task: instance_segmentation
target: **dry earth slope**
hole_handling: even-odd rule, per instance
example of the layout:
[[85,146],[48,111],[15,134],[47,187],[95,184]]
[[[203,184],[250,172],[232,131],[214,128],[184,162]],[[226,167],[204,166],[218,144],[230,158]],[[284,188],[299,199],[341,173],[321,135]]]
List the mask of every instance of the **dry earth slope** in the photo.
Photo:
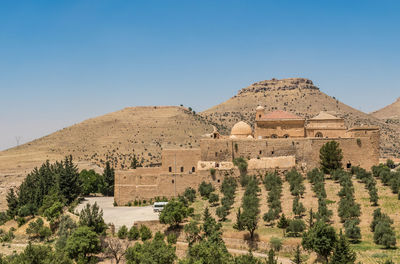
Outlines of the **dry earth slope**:
[[400,96],[395,102],[379,110],[372,112],[371,115],[377,118],[387,120],[400,120]]
[[[399,133],[400,126],[395,124],[388,124],[384,121],[355,109],[320,91],[320,89],[314,85],[312,81],[304,78],[291,78],[289,79],[260,81],[240,90],[237,95],[224,102],[201,113],[208,120],[225,125],[229,129],[238,121],[243,120],[253,125],[255,114],[255,108],[259,105],[265,106],[266,111],[281,110],[285,110],[304,117],[311,117],[317,114],[321,111],[329,111],[338,116],[344,118],[347,126],[362,125],[360,124],[376,125],[381,128],[381,155],[386,156],[399,155],[400,137]],[[230,133],[227,129],[224,133]]]
[[[78,124],[65,128],[54,133],[12,149],[0,152],[0,197],[11,187],[18,186],[28,172],[48,159],[52,161],[61,159],[66,155],[71,154],[76,162],[83,168],[87,167],[94,168],[104,167],[105,161],[109,160],[118,168],[130,166],[134,154],[146,165],[151,166],[161,162],[161,149],[166,148],[177,148],[182,147],[189,148],[199,146],[199,139],[203,134],[213,132],[213,125],[201,116],[197,115],[182,107],[166,106],[152,106],[150,107],[132,107],[87,120]],[[4,206],[4,200],[0,198],[0,208]]]

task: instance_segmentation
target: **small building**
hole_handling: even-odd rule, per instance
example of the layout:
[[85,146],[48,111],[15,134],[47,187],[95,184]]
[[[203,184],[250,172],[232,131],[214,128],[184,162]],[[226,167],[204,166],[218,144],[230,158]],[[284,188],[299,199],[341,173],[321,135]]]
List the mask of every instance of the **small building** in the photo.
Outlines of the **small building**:
[[344,119],[334,116],[326,112],[321,111],[318,115],[312,118],[307,120],[306,131],[306,137],[332,138],[341,138],[345,136],[347,129],[344,122]]
[[256,111],[255,128],[255,139],[274,138],[305,138],[305,119],[303,118],[288,112],[280,110],[274,111],[269,113],[265,113],[263,107],[257,107]]

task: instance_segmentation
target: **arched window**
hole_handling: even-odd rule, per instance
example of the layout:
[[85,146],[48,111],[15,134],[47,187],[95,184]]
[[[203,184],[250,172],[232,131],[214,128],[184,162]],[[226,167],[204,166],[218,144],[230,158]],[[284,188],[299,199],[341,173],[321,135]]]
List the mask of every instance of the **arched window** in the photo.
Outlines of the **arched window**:
[[271,138],[277,138],[279,137],[275,134],[273,134],[272,133]]
[[180,170],[180,172],[184,172],[184,167],[181,167]]
[[324,135],[320,132],[317,132],[315,135],[315,137],[322,138],[323,136]]
[[195,172],[195,167],[192,167],[192,172]]
[[282,137],[287,138],[289,138],[289,136],[290,135],[286,134]]
[[169,170],[169,172],[172,172],[172,167],[170,165]]

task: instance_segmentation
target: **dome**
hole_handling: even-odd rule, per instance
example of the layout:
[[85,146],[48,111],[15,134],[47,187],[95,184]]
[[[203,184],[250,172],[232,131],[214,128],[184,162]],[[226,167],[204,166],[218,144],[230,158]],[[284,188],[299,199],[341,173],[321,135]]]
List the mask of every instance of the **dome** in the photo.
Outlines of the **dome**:
[[231,135],[247,136],[252,134],[252,130],[250,126],[246,123],[242,121],[241,121],[237,123],[233,126],[233,127],[231,131]]
[[256,111],[263,111],[264,109],[264,107],[260,105],[256,108]]

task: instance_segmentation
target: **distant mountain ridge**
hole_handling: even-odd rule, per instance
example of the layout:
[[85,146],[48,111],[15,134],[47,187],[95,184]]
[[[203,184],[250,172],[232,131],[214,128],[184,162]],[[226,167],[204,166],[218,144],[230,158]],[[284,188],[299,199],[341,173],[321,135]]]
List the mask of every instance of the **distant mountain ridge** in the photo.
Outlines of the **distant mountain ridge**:
[[380,119],[400,119],[400,96],[396,101],[389,105],[383,108],[373,112],[370,114],[373,116]]

